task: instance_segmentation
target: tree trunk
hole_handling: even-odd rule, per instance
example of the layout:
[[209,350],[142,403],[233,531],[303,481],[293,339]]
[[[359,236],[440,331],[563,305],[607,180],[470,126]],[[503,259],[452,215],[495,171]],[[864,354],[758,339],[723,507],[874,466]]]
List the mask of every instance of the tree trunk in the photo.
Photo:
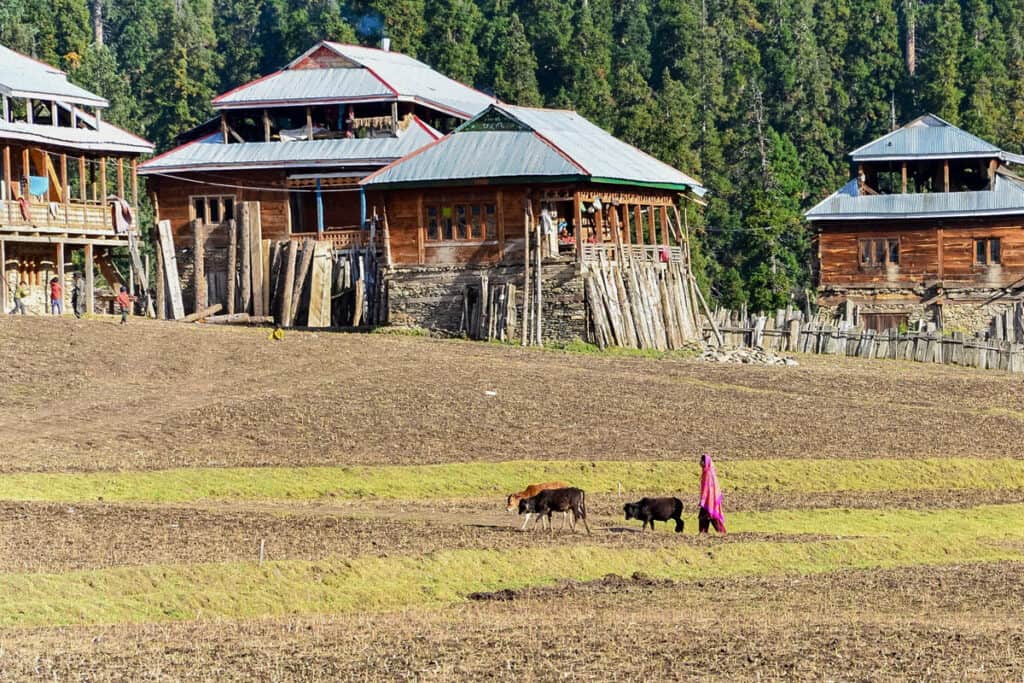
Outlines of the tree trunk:
[[99,47],[104,45],[103,9],[103,0],[93,0],[93,22],[94,38],[95,44]]

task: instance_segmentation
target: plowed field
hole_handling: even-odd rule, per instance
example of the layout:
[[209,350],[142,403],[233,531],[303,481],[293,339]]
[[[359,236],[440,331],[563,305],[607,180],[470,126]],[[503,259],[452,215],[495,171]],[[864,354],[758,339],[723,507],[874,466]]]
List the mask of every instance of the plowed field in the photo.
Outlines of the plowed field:
[[[0,681],[45,680],[588,680],[1024,680],[1024,461],[1019,436],[1024,425],[1024,392],[1018,376],[900,362],[805,356],[797,368],[712,365],[688,359],[617,357],[397,336],[293,332],[277,343],[263,330],[134,321],[123,329],[107,320],[0,319]],[[535,481],[558,478],[585,487],[591,531],[526,531],[504,508],[504,494]],[[730,534],[725,537],[696,535],[697,457],[714,453],[722,476]],[[678,535],[661,523],[653,534],[622,518],[622,504],[647,495],[677,495],[684,501],[686,531]]]

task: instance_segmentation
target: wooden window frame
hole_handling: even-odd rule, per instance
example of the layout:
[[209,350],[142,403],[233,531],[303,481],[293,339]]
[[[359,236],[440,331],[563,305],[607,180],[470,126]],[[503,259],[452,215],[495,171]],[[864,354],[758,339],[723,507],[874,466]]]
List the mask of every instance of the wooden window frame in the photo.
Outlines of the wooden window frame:
[[[235,217],[238,203],[238,199],[236,194],[213,194],[209,195],[189,195],[189,212],[191,221],[199,219],[196,209],[196,201],[202,201],[204,205],[204,223],[211,214],[211,200],[217,205],[220,220],[213,224],[218,224]],[[231,200],[231,207],[230,216],[225,216],[226,200]]]
[[434,246],[456,244],[498,244],[500,235],[497,200],[476,200],[456,202],[423,202],[423,238],[425,246]]
[[[1002,264],[1002,251],[1001,238],[997,237],[977,237],[972,240],[973,260],[974,266],[984,268]],[[984,254],[981,260],[978,255],[979,247],[983,245]],[[993,259],[993,244],[997,245],[995,251],[995,256]]]
[[[900,266],[900,237],[894,236],[887,237],[877,237],[859,238],[857,242],[857,256],[859,267],[863,270],[881,269],[890,266]],[[878,258],[878,251],[879,245],[883,245],[883,259]],[[867,252],[869,256],[867,260],[863,258],[865,251],[865,244],[870,245]],[[890,257],[893,253],[897,254],[895,260]],[[895,245],[895,252],[891,251]]]

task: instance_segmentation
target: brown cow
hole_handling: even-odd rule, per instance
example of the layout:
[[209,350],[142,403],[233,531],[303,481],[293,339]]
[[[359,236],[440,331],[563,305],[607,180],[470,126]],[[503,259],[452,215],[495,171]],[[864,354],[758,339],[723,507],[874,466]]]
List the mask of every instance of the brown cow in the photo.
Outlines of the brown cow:
[[585,492],[579,488],[548,489],[531,498],[522,499],[519,503],[519,513],[536,513],[542,520],[546,515],[549,533],[554,531],[551,522],[551,516],[553,512],[569,513],[571,530],[575,533],[575,524],[577,519],[583,520],[587,533],[591,533],[586,517],[585,498]]
[[[568,484],[556,481],[534,484],[529,485],[523,490],[517,493],[507,495],[507,512],[518,512],[519,508],[519,502],[524,499],[533,497],[545,490],[569,488]],[[527,513],[524,523],[521,530],[525,530],[533,513]],[[563,514],[563,528],[565,523],[565,514]]]

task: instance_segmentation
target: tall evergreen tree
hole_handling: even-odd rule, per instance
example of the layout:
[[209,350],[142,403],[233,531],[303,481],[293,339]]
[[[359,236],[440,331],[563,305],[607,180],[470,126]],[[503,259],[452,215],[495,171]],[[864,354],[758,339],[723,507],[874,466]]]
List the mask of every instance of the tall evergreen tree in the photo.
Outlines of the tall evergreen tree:
[[478,7],[470,0],[427,0],[426,9],[428,24],[425,53],[426,61],[439,70],[457,80],[474,85],[480,71],[481,63],[478,48],[478,38],[482,30],[483,16]]
[[482,84],[493,92],[498,98],[510,103],[525,106],[541,106],[542,102],[537,80],[537,61],[532,48],[526,37],[524,27],[517,13],[513,13],[509,16],[498,18],[492,21],[484,42],[488,60],[484,78]]

